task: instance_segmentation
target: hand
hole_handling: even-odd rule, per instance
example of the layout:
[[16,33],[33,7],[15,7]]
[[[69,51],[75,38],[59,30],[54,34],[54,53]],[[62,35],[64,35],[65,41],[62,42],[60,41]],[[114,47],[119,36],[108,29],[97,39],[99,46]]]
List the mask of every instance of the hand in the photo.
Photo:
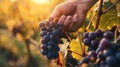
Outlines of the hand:
[[64,31],[73,32],[77,31],[83,24],[84,23],[85,23],[86,16],[87,12],[97,1],[98,0],[69,0],[67,1],[62,3],[56,6],[56,7],[50,16],[49,20],[47,21],[53,21],[53,19],[58,18],[59,18],[58,21],[58,23],[62,23],[64,26]]

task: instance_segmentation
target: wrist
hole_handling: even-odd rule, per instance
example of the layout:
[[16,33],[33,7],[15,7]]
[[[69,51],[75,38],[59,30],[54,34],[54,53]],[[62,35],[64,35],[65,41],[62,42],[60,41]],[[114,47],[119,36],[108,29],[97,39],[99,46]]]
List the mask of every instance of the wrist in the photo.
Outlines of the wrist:
[[95,5],[95,3],[99,0],[83,0],[85,1],[82,0],[78,2],[80,2],[80,4],[81,4],[85,7],[81,7],[83,8],[85,12],[89,11],[90,8],[94,5]]
[[68,1],[76,3],[79,5],[85,6],[83,7],[82,8],[87,11],[99,0],[68,0]]

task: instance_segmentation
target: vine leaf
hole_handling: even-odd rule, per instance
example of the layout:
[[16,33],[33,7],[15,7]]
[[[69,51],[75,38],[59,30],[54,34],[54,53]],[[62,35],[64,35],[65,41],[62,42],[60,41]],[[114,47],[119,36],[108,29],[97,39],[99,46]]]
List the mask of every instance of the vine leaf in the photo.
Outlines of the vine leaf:
[[[78,39],[77,37],[77,39],[73,39],[70,44],[69,47],[71,48],[69,49],[80,54],[82,54],[82,50],[81,52],[82,48],[81,50],[80,45]],[[79,54],[72,53],[73,58],[80,59],[78,60],[82,59],[82,56],[78,55]]]
[[[105,29],[110,28],[114,25],[120,24],[120,22],[117,21],[120,20],[119,18],[118,20],[116,8],[115,6],[105,14],[102,15],[100,21],[99,28],[103,30],[107,30]],[[103,11],[107,9],[108,7],[112,5],[112,3],[110,2],[105,2],[103,6]]]
[[[106,30],[110,28],[114,25],[120,25],[120,18],[119,13],[120,15],[120,9],[119,11],[120,7],[119,8],[120,4],[120,3],[117,3],[116,5],[112,7],[113,8],[106,13],[104,15],[103,13],[100,19],[100,21],[99,28],[97,29]],[[102,10],[105,11],[108,7],[112,5],[112,3],[113,2],[108,1],[104,2]],[[91,28],[93,26],[95,29],[96,22],[96,18],[92,21],[92,25]],[[98,7],[95,7],[90,10],[92,13],[91,13],[93,16],[95,12],[94,9]],[[91,18],[90,14],[89,16],[86,18]],[[95,4],[95,6],[96,6],[96,5]]]

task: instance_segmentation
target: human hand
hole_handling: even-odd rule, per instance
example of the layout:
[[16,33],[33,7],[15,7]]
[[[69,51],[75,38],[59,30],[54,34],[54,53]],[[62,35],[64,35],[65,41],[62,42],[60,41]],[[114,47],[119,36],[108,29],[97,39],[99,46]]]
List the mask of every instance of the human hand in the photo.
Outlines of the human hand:
[[49,19],[47,20],[49,21],[53,21],[53,19],[58,18],[59,18],[58,21],[58,23],[62,23],[64,26],[64,31],[73,32],[77,31],[83,24],[84,23],[85,23],[86,16],[87,12],[97,1],[98,0],[69,0],[67,1],[62,3],[56,6],[56,7],[52,13],[51,14]]

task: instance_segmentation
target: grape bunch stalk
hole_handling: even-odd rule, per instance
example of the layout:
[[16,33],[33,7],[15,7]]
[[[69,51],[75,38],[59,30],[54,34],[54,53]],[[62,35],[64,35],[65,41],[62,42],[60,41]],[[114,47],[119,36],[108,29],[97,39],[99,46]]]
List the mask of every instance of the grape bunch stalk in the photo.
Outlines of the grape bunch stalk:
[[55,22],[46,23],[48,22],[41,22],[39,25],[41,31],[40,34],[42,37],[41,41],[42,45],[41,53],[44,55],[46,55],[48,59],[55,59],[59,57],[59,51],[60,49],[58,44],[63,42],[62,41],[61,39],[62,37],[63,32],[62,34],[62,31],[63,25],[59,23],[60,24],[56,24]]
[[[81,67],[85,66],[90,67],[119,67],[120,65],[120,42],[119,38],[120,40],[119,36],[120,38],[120,33],[117,29],[117,26],[114,26],[110,29],[112,30],[103,31],[98,29],[94,31],[96,32],[85,32],[83,35],[83,41],[84,45],[88,46],[88,48],[86,56],[84,57],[83,58],[80,63],[80,65]],[[118,40],[116,41],[113,39],[115,38],[114,35],[117,35],[118,36]]]

